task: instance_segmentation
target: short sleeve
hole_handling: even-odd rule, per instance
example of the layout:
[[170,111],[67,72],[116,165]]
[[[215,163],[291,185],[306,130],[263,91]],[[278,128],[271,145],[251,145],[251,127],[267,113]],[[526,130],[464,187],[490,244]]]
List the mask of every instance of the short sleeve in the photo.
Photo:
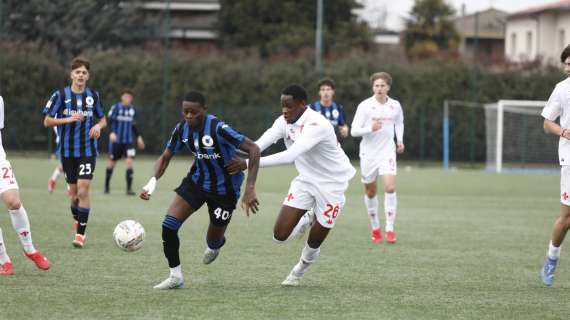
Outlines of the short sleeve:
[[95,108],[95,113],[98,118],[103,118],[105,115],[103,108],[103,105],[102,100],[99,93],[97,92],[95,92],[95,94],[97,98],[97,100]]
[[58,113],[60,109],[62,104],[62,100],[59,91],[55,91],[47,102],[43,110],[43,114],[45,115],[49,115],[51,117],[55,117]]
[[554,121],[561,115],[562,109],[562,100],[560,96],[559,90],[559,86],[556,86],[551,95],[541,114],[544,118],[549,120]]
[[222,122],[220,122],[217,127],[217,134],[222,137],[225,141],[237,148],[238,148],[245,139],[245,136],[232,128],[228,125]]
[[166,149],[170,150],[173,154],[174,154],[180,150],[183,146],[181,139],[182,123],[178,123],[176,127],[173,130],[167,144]]

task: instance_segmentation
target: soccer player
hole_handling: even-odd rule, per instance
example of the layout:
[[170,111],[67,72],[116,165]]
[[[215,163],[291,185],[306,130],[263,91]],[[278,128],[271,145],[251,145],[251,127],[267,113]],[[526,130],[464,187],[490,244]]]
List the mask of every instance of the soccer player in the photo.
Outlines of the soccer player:
[[61,159],[59,149],[60,151],[59,141],[60,141],[56,126],[52,129],[54,130],[56,139],[55,140],[56,145],[53,154],[58,162],[58,165],[57,165],[48,181],[48,190],[51,194],[55,190],[56,182],[61,173],[63,173],[63,169],[61,163]]
[[[54,92],[43,110],[45,116],[43,124],[47,127],[57,126],[60,143],[60,153],[62,165],[69,188],[68,193],[71,200],[71,211],[75,224],[76,233],[72,244],[78,248],[83,248],[86,240],[85,234],[90,210],[90,198],[89,193],[91,181],[95,170],[96,158],[98,151],[97,141],[101,131],[107,124],[101,99],[99,93],[86,86],[89,76],[90,62],[81,58],[75,58],[71,63],[71,85]],[[100,119],[97,123],[96,117]]]
[[[550,97],[541,114],[544,118],[544,129],[546,133],[549,133],[560,137],[558,146],[559,162],[561,166],[561,182],[560,215],[556,221],[555,221],[543,268],[541,273],[543,282],[546,286],[551,286],[554,279],[554,275],[560,256],[560,252],[562,243],[570,226],[570,116],[570,44],[562,51],[560,59],[564,66],[564,71],[568,77],[556,85]],[[558,117],[560,117],[560,125],[555,122]]]
[[331,79],[327,78],[320,80],[318,84],[320,100],[309,105],[314,110],[321,113],[324,117],[328,119],[335,129],[336,133],[338,129],[338,140],[341,141],[348,136],[349,130],[348,126],[346,122],[346,117],[344,107],[340,104],[333,100],[335,92],[335,82]]
[[[394,226],[396,215],[397,203],[395,181],[397,169],[396,164],[396,153],[404,153],[403,135],[404,131],[403,112],[400,103],[388,96],[392,83],[392,77],[386,72],[373,73],[369,80],[372,87],[373,96],[363,101],[358,105],[356,113],[352,123],[351,136],[356,137],[362,137],[359,153],[362,179],[365,189],[364,202],[370,219],[372,230],[372,241],[379,244],[382,240],[382,235],[378,215],[377,177],[381,176],[384,188],[384,208],[386,220],[386,236],[388,243],[396,243],[396,237]],[[394,135],[397,139],[394,144]]]
[[138,132],[135,122],[136,111],[133,105],[133,92],[126,88],[121,94],[121,101],[112,106],[108,114],[110,131],[108,148],[109,160],[106,170],[105,186],[104,193],[108,194],[110,190],[110,182],[116,162],[124,156],[126,159],[126,195],[136,195],[132,190],[133,172],[133,164],[136,153],[134,142],[136,137],[137,147],[142,150],[145,147],[143,138]]
[[215,260],[226,240],[224,235],[240,195],[240,187],[244,179],[243,173],[230,176],[225,167],[235,154],[237,149],[244,151],[249,155],[250,166],[244,194],[240,202],[249,217],[249,210],[256,214],[259,205],[255,191],[255,185],[260,154],[259,148],[249,139],[214,116],[208,113],[204,96],[198,92],[192,91],[187,93],[182,104],[182,113],[184,120],[176,125],[165,150],[156,162],[154,168],[154,175],[144,187],[140,197],[147,201],[155,189],[157,180],[163,175],[175,153],[184,147],[188,148],[194,155],[194,162],[189,172],[175,191],[176,195],[172,201],[162,224],[163,251],[170,268],[170,274],[168,278],[153,288],[158,289],[174,289],[183,287],[184,283],[180,264],[178,231],[186,219],[207,203],[210,221],[206,237],[207,246],[202,263],[209,264]]
[[[2,199],[8,210],[11,219],[12,225],[17,234],[24,249],[24,255],[33,261],[39,269],[46,270],[50,268],[50,263],[33,245],[29,220],[25,209],[21,203],[18,184],[12,170],[10,162],[6,158],[6,154],[2,144],[1,135],[1,131],[4,127],[4,104],[3,99],[0,95],[0,192]],[[14,275],[12,262],[6,251],[6,247],[3,238],[2,230],[0,227],[0,275]]]
[[[280,98],[282,114],[273,124],[256,142],[262,151],[283,138],[287,151],[260,158],[260,167],[266,167],[294,163],[299,174],[292,182],[275,223],[273,237],[276,242],[283,243],[311,225],[307,241],[302,250],[300,259],[283,282],[283,286],[298,286],[301,278],[319,255],[321,245],[334,225],[343,208],[345,201],[344,194],[355,171],[346,155],[338,143],[333,126],[326,119],[306,105],[307,97],[305,89],[298,85],[291,85],[283,90]],[[236,158],[228,168],[232,174],[245,168],[245,163]]]

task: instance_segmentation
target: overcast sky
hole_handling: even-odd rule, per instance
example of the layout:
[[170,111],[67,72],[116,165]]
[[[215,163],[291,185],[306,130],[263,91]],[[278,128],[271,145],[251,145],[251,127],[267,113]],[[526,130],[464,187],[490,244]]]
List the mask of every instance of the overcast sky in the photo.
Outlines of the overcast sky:
[[[386,27],[398,31],[403,28],[403,18],[407,17],[409,12],[413,6],[414,0],[356,0],[366,6],[364,11],[358,14],[364,19],[370,22],[374,26],[378,25],[377,21],[382,17],[382,12],[386,12]],[[455,8],[458,15],[461,11],[462,4],[465,4],[467,14],[473,13],[477,11],[485,10],[492,6],[493,7],[511,13],[529,8],[534,6],[556,2],[558,0],[444,0],[449,4]]]

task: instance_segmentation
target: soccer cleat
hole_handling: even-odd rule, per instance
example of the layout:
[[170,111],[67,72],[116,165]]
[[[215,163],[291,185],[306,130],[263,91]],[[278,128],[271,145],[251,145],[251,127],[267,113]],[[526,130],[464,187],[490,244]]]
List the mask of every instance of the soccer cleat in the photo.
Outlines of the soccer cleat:
[[396,236],[394,231],[387,231],[386,234],[386,238],[388,243],[393,244],[397,243],[396,242]]
[[155,289],[163,290],[174,289],[179,289],[184,287],[184,282],[182,278],[175,277],[171,276],[168,277],[168,278],[153,287]]
[[0,266],[0,275],[12,275],[14,274],[13,269],[12,263],[10,262],[6,262]]
[[72,243],[74,247],[79,248],[83,248],[85,244],[86,239],[86,235],[76,234],[74,239]]
[[372,232],[372,237],[371,235],[372,241],[373,243],[378,244],[382,242],[382,238],[381,229],[377,228],[379,229],[373,229]]
[[51,194],[55,190],[55,186],[56,182],[53,178],[50,177],[50,178],[48,182],[48,190]]
[[292,270],[285,280],[280,284],[283,286],[299,286],[300,284],[300,280],[302,276],[297,274]]
[[24,252],[24,255],[34,262],[39,269],[43,270],[47,270],[50,268],[50,264],[49,260],[38,251],[29,254]]
[[209,264],[213,262],[217,257],[219,255],[220,249],[211,249],[207,247],[204,253],[203,262],[205,264]]
[[110,193],[109,189],[105,188],[104,190],[104,194],[109,194]]
[[558,261],[557,259],[551,259],[548,255],[545,259],[543,268],[541,273],[543,284],[547,286],[551,286],[553,282],[554,277],[554,273],[556,269]]

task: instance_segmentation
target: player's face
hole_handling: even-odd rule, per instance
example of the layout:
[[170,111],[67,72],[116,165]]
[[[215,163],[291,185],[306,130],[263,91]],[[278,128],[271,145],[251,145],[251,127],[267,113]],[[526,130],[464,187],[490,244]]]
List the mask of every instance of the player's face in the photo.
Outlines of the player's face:
[[79,87],[83,87],[87,84],[86,83],[89,78],[89,71],[84,67],[86,66],[82,66],[80,67],[75,69],[71,71],[70,77],[72,81],[72,84]]
[[331,87],[327,85],[324,85],[320,87],[319,91],[319,95],[322,101],[331,101],[334,95],[334,89]]
[[564,62],[564,70],[567,76],[570,76],[570,57],[567,57]]
[[372,88],[374,95],[379,96],[385,96],[389,93],[390,87],[383,79],[379,78],[380,79],[376,79],[373,83]]
[[121,95],[121,104],[125,106],[127,106],[131,105],[133,100],[133,96],[132,95],[128,93],[125,93]]
[[281,95],[281,104],[283,116],[287,123],[294,123],[301,115],[306,109],[305,105],[301,102],[295,101],[291,95]]
[[202,126],[206,112],[206,108],[198,103],[197,102],[183,101],[182,108],[182,114],[186,122],[193,128],[199,128]]

